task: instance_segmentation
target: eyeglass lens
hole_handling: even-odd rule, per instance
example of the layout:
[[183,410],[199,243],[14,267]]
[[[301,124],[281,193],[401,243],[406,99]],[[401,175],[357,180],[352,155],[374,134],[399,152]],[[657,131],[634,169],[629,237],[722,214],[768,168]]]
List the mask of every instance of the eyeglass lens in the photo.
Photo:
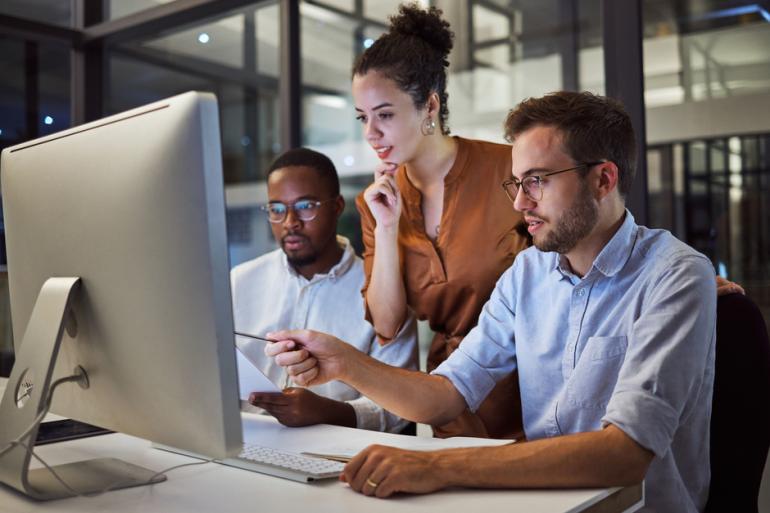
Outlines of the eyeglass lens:
[[270,222],[282,222],[286,219],[289,208],[293,209],[296,216],[303,221],[308,221],[312,220],[316,217],[319,204],[319,202],[310,200],[300,200],[292,205],[288,205],[278,202],[268,204],[266,208]]
[[541,200],[542,193],[541,180],[535,176],[530,176],[525,178],[520,182],[518,182],[511,180],[505,182],[504,187],[511,201],[514,201],[520,186],[524,189],[524,194],[536,201]]

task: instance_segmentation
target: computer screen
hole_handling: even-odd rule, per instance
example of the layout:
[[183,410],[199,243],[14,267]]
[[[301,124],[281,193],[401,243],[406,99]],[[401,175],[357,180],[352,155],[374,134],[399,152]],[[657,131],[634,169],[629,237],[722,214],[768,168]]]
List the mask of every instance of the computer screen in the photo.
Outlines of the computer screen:
[[[191,92],[3,150],[0,166],[12,320],[17,359],[37,332],[46,331],[41,290],[49,278],[76,277],[80,283],[69,299],[73,318],[67,319],[52,378],[70,375],[78,365],[88,374],[88,389],[69,383],[55,390],[51,412],[195,453],[220,458],[237,453],[242,443],[232,317],[217,99],[211,94]],[[30,368],[26,386],[40,386],[41,370]],[[15,390],[14,415],[23,409],[20,390]],[[34,311],[37,316],[36,332],[30,326]],[[11,408],[3,400],[3,413]]]

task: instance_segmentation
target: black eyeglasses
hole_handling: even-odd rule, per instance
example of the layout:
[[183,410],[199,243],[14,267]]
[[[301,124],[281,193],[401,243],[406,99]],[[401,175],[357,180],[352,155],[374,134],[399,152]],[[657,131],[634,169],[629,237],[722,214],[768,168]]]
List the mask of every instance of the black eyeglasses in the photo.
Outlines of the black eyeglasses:
[[337,198],[333,198],[321,201],[317,200],[301,200],[297,201],[292,204],[287,204],[280,202],[271,202],[260,207],[264,211],[268,213],[268,220],[272,223],[283,223],[287,217],[289,209],[293,210],[297,218],[304,222],[311,221],[315,219],[322,204],[332,201]]
[[538,201],[542,200],[543,194],[543,178],[587,167],[590,167],[607,162],[605,160],[582,163],[570,168],[560,170],[537,175],[526,176],[523,180],[519,180],[514,177],[505,181],[501,184],[506,194],[513,203],[514,203],[520,187],[523,188],[525,195],[534,201]]

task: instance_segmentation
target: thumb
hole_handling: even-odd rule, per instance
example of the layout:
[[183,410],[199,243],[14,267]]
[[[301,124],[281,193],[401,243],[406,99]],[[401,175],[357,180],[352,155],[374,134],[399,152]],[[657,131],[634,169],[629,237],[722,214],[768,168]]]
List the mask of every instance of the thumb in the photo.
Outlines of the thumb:
[[277,342],[279,341],[290,340],[301,344],[308,338],[308,334],[307,330],[277,330],[279,331],[270,332],[266,334],[266,338],[270,339]]

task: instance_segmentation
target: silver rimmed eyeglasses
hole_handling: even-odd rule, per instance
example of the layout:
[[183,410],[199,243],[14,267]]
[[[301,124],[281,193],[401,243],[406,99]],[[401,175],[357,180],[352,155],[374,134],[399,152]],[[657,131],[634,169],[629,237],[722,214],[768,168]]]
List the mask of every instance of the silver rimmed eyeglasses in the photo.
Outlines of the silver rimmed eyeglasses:
[[284,222],[290,209],[294,211],[295,216],[300,220],[304,222],[311,221],[315,219],[322,204],[332,201],[336,198],[324,200],[299,200],[291,204],[287,204],[280,202],[271,202],[259,208],[268,213],[268,220],[272,223],[280,223]]
[[538,201],[542,200],[543,194],[543,178],[563,173],[597,165],[607,162],[605,160],[598,161],[586,162],[569,168],[545,173],[537,175],[530,175],[521,180],[516,179],[515,177],[504,181],[501,185],[509,199],[514,203],[520,187],[523,188],[525,195],[534,201]]

